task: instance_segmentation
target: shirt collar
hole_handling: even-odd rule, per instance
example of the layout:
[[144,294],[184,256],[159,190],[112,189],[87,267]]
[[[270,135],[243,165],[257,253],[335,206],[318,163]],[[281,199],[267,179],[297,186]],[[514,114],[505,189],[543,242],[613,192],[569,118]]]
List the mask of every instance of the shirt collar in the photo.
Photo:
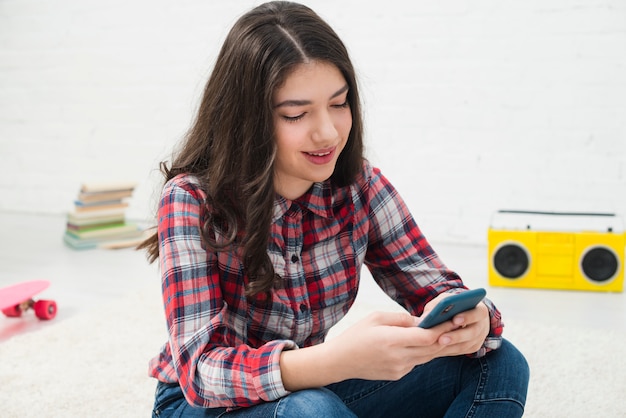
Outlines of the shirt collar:
[[329,179],[327,181],[314,183],[310,189],[304,194],[295,200],[289,200],[277,194],[274,203],[274,214],[272,220],[274,222],[285,214],[294,203],[321,217],[327,218],[331,219],[333,214],[332,207],[333,202],[332,189]]

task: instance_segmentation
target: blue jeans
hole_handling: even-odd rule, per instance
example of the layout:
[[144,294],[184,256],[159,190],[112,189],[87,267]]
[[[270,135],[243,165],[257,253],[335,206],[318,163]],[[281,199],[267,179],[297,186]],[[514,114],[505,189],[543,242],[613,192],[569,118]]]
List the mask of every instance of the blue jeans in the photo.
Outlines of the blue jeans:
[[386,417],[455,417],[508,418],[519,417],[523,414],[529,378],[529,367],[523,355],[508,341],[503,340],[502,347],[489,353],[484,358],[474,359],[464,356],[440,358],[416,367],[399,381],[372,381],[356,379],[348,380],[321,388],[298,391],[276,401],[228,412],[223,408],[202,409],[193,407],[187,403],[178,385],[158,383],[153,417],[207,417],[248,418],[275,417],[279,418]]

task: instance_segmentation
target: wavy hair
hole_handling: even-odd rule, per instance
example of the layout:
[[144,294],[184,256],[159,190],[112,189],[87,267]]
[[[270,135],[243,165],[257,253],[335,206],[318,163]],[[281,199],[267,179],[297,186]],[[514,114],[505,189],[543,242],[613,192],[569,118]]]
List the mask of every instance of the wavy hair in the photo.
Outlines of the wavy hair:
[[[333,29],[310,8],[293,2],[275,1],[260,5],[239,18],[228,34],[206,85],[197,115],[169,167],[164,161],[159,165],[166,182],[181,173],[194,175],[207,195],[206,209],[201,220],[202,239],[208,250],[227,251],[238,245],[242,248],[244,270],[247,277],[246,294],[250,297],[260,293],[269,294],[277,278],[267,252],[275,196],[274,185],[274,164],[276,152],[273,121],[273,95],[297,65],[313,61],[327,62],[337,67],[347,82],[349,89],[347,98],[352,115],[352,126],[346,146],[339,157],[330,181],[337,186],[345,186],[351,183],[362,166],[363,156],[363,132],[361,110],[355,72],[346,48]],[[154,262],[159,256],[158,236],[156,232],[137,248],[147,250],[149,262]],[[219,231],[225,242],[216,242],[214,230]]]

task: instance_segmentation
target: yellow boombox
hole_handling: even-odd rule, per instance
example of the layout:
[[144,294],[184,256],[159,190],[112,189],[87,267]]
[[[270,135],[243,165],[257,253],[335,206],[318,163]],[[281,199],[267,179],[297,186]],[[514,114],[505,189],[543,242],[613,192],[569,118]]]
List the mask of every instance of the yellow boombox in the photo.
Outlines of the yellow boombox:
[[501,210],[492,219],[488,234],[488,252],[489,256],[488,277],[489,285],[509,287],[621,292],[623,288],[624,276],[624,257],[626,245],[626,235],[618,217],[613,214],[597,213],[568,213],[540,212]]

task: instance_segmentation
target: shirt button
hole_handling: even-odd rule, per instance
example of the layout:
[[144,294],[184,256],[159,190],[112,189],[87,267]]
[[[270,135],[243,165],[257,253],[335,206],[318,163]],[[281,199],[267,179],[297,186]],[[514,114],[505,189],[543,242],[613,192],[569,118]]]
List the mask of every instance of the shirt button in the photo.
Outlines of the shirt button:
[[295,254],[293,254],[291,258],[291,262],[293,263],[297,263],[299,261],[299,257]]
[[303,303],[303,304],[300,305],[300,311],[303,313],[307,311],[308,309],[307,305]]

